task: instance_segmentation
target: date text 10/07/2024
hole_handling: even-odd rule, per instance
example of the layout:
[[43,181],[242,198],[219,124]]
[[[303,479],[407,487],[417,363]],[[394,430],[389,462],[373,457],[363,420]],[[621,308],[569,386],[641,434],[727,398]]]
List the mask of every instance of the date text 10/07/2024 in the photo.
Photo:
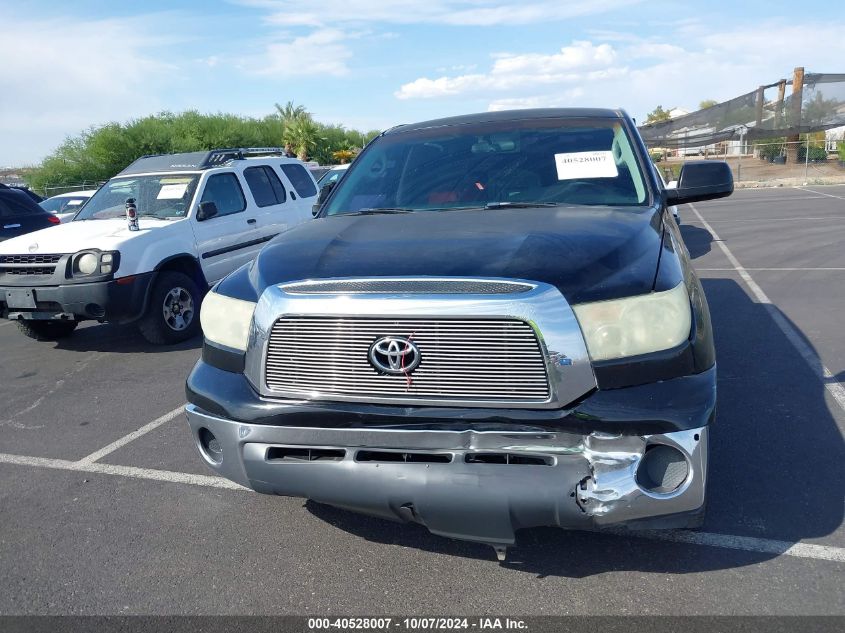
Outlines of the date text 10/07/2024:
[[410,630],[528,630],[527,622],[517,618],[484,617],[476,618],[419,617],[401,618],[379,618],[354,617],[350,618],[309,618],[307,624],[309,630],[369,630],[373,631]]

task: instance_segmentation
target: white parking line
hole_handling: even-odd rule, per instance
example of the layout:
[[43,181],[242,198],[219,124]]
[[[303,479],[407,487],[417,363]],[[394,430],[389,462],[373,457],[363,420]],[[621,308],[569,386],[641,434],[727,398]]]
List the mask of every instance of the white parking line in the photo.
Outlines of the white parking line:
[[713,223],[725,223],[774,222],[808,221],[839,220],[845,220],[845,216],[813,216],[811,217],[798,217],[776,218],[763,217],[750,219],[749,218],[737,219],[710,220]]
[[[745,268],[746,271],[845,271],[845,267],[801,267],[785,268],[787,267],[774,268],[768,267],[770,268]],[[700,268],[696,267],[696,271],[736,271],[734,267],[728,268]]]
[[823,196],[840,199],[841,200],[845,200],[845,196],[839,196],[822,192],[811,190],[804,187],[794,187],[796,189],[810,193],[817,194]]
[[845,548],[804,543],[783,541],[753,537],[731,535],[718,533],[698,532],[686,530],[650,530],[648,531],[614,532],[620,535],[629,535],[633,537],[646,539],[715,547],[753,552],[757,552],[805,558],[845,562]]
[[[845,548],[783,541],[715,533],[667,530],[637,531],[608,530],[608,532],[620,536],[719,548],[840,562],[845,562]],[[0,453],[0,463],[60,470],[112,475],[141,479],[209,487],[239,491],[248,491],[244,487],[221,477],[106,464],[16,455]]]
[[0,453],[0,463],[53,469],[114,475],[140,479],[152,480],[235,490],[247,490],[241,486],[221,477],[125,466],[79,461],[75,462],[66,460],[16,455]]
[[96,462],[111,453],[140,437],[166,423],[172,420],[184,411],[184,404],[153,421],[121,438],[110,444],[79,460],[78,464],[90,464]]
[[831,395],[842,410],[845,411],[845,387],[837,381],[832,373],[823,363],[817,354],[803,339],[801,335],[796,329],[772,303],[768,297],[726,245],[711,226],[703,217],[693,204],[688,204],[706,230],[710,233],[729,261],[756,299],[767,311],[777,326],[803,358]]

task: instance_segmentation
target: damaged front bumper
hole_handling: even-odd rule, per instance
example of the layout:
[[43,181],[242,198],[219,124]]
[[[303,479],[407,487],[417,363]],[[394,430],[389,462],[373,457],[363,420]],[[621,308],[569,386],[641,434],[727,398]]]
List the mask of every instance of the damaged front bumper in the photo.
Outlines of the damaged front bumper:
[[707,463],[707,426],[645,435],[603,431],[441,430],[299,427],[244,423],[206,412],[194,405],[187,405],[187,416],[198,448],[205,462],[220,475],[261,493],[311,498],[315,501],[389,519],[421,523],[435,534],[491,544],[500,552],[513,542],[516,529],[540,526],[586,529],[617,525],[638,528],[696,527],[704,507]]

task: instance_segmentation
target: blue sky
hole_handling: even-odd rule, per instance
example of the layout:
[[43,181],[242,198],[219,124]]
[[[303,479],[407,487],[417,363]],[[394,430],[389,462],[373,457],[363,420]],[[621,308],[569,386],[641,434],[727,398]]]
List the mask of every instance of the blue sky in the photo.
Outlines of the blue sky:
[[261,116],[272,112],[274,102],[304,104],[320,121],[370,129],[443,116],[496,109],[543,106],[621,106],[640,119],[657,104],[694,110],[702,99],[727,99],[789,75],[796,64],[814,72],[845,72],[845,10],[838,1],[783,2],[745,1],[671,2],[667,0],[424,0],[230,0],[121,2],[93,0],[27,2],[0,0],[0,77],[0,166],[35,164],[67,137],[88,127],[162,111],[196,110]]

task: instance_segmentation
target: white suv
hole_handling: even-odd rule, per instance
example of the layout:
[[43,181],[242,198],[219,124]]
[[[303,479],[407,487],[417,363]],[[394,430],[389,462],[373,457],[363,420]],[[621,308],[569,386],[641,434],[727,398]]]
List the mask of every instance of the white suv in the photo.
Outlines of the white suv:
[[[299,160],[284,157],[282,150],[272,149],[231,149],[141,157],[109,181],[89,200],[71,222],[0,243],[0,316],[17,321],[22,332],[33,339],[48,340],[70,335],[80,321],[137,322],[143,337],[155,344],[176,343],[199,332],[199,305],[209,286],[252,259],[263,244],[289,228],[312,218],[311,210],[317,194],[316,182]],[[133,231],[126,208],[135,206],[138,229]]]

